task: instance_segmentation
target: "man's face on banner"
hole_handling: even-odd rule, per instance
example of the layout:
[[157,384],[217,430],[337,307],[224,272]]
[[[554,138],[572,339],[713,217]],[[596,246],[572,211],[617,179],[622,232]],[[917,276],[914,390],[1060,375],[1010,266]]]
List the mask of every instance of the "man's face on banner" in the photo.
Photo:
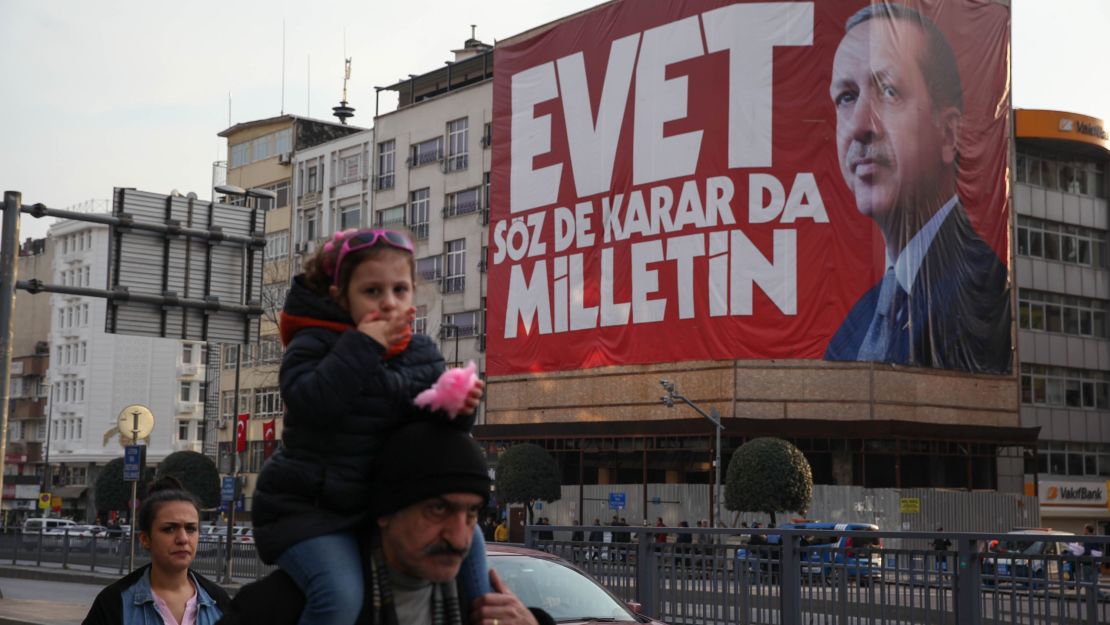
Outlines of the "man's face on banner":
[[874,18],[850,29],[840,44],[834,58],[830,92],[837,114],[837,147],[841,173],[855,197],[859,212],[880,222],[895,217],[893,211],[906,208],[936,193],[940,170],[954,161],[954,145],[950,151],[953,158],[946,159],[945,133],[921,71],[919,60],[926,51],[925,36],[917,25],[898,19]]

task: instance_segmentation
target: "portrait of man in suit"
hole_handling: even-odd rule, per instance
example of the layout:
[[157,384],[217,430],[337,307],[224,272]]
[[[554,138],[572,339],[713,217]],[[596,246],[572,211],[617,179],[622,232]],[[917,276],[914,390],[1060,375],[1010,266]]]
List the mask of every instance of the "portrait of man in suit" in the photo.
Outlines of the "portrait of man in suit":
[[847,19],[846,32],[834,55],[830,94],[837,115],[836,142],[840,170],[861,214],[873,219],[884,239],[886,267],[883,278],[859,299],[830,342],[824,355],[827,360],[872,361],[982,372],[1006,373],[1011,367],[1011,314],[1007,267],[973,228],[957,190],[960,137],[964,100],[955,54],[935,24],[917,11],[899,5],[879,4],[866,7]]

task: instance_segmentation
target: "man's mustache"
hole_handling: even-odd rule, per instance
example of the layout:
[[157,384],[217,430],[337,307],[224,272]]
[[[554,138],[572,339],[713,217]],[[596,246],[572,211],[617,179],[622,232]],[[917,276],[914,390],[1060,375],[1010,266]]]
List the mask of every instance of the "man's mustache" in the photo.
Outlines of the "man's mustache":
[[422,551],[424,556],[454,555],[465,558],[469,552],[469,547],[458,548],[443,540],[425,547]]
[[862,143],[853,141],[849,146],[846,156],[846,161],[854,170],[854,166],[857,161],[868,159],[874,161],[877,165],[889,166],[893,161],[893,156],[887,147],[873,143]]

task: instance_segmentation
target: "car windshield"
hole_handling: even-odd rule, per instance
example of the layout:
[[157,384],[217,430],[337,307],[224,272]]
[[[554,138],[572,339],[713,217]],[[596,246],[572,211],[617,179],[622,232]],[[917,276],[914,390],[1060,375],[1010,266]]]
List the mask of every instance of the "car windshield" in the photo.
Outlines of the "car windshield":
[[1043,541],[1007,541],[1004,549],[1008,552],[1019,552],[1026,555],[1037,555],[1043,553],[1044,549],[1044,545]]
[[575,570],[558,562],[525,556],[490,556],[490,565],[526,606],[542,608],[557,621],[608,619],[636,621],[630,611],[589,578]]

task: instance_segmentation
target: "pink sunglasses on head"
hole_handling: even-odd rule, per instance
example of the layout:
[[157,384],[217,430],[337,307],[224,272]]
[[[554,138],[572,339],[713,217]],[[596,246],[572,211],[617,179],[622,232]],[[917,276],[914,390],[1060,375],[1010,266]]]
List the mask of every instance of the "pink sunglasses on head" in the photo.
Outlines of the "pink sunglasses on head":
[[359,231],[345,239],[337,255],[333,271],[333,284],[338,286],[340,270],[344,259],[348,254],[373,247],[380,241],[411,254],[413,253],[413,244],[408,238],[399,232],[386,229],[370,229]]

